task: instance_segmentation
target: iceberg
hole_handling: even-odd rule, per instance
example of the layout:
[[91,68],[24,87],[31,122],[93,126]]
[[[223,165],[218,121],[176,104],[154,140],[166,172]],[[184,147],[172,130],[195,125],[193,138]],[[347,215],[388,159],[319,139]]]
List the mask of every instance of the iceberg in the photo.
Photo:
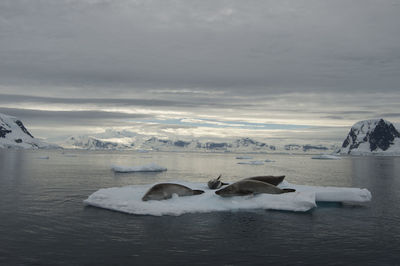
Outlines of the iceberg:
[[123,173],[132,172],[157,172],[166,171],[167,169],[167,168],[160,166],[154,163],[151,163],[146,165],[140,166],[127,167],[125,166],[118,166],[114,165],[112,166],[112,170],[115,172]]
[[204,183],[174,182],[187,186],[193,189],[201,189],[206,192],[200,195],[181,197],[174,195],[171,199],[158,201],[153,200],[149,201],[142,201],[143,195],[155,184],[145,185],[134,185],[122,187],[117,187],[101,189],[90,195],[84,202],[88,205],[131,214],[160,216],[165,215],[172,215],[176,216],[188,213],[202,213],[218,211],[228,211],[258,209],[265,209],[304,212],[316,207],[315,198],[315,193],[311,192],[302,192],[286,193],[277,195],[269,194],[263,194],[239,197],[223,198],[215,194],[215,190],[208,189]]
[[182,182],[173,182],[187,186],[193,189],[201,189],[205,191],[202,195],[179,197],[175,195],[171,199],[158,201],[142,201],[141,198],[154,184],[142,185],[134,185],[122,187],[104,188],[97,191],[90,195],[83,203],[92,206],[130,214],[143,215],[152,215],[156,216],[171,215],[178,216],[187,213],[202,213],[220,211],[232,211],[258,209],[291,211],[298,212],[304,212],[316,207],[316,201],[327,202],[338,202],[361,203],[371,201],[371,194],[367,189],[336,187],[308,186],[291,184],[285,180],[278,186],[282,188],[294,188],[297,192],[280,194],[263,194],[223,198],[215,194],[215,190],[209,190],[204,183]]
[[250,161],[246,162],[239,162],[236,164],[240,164],[255,165],[261,165],[265,164],[261,161]]
[[333,155],[323,154],[322,155],[318,155],[311,157],[311,159],[315,159],[328,160],[340,160],[341,158],[341,157]]

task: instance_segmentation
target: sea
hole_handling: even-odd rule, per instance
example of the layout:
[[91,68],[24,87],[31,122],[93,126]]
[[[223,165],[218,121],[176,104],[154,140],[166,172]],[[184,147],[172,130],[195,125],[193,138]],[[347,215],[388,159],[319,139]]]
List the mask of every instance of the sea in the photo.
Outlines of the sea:
[[[340,160],[313,160],[310,155],[266,154],[251,154],[253,160],[272,160],[261,165],[238,164],[236,157],[245,154],[221,153],[201,153],[110,151],[54,150],[12,150],[2,149],[0,153],[0,265],[400,265],[400,157],[367,156],[363,157],[344,157]],[[295,212],[264,210],[249,210],[202,213],[189,213],[178,216],[133,215],[87,206],[82,202],[91,194],[101,188],[116,187],[139,184],[148,184],[178,180],[205,183],[221,174],[224,181],[231,182],[241,178],[259,175],[286,175],[285,180],[296,184],[366,188],[372,192],[372,202],[361,204],[319,203],[318,207],[306,212]],[[136,166],[153,162],[168,168],[166,172],[152,173],[113,173],[111,165]]]

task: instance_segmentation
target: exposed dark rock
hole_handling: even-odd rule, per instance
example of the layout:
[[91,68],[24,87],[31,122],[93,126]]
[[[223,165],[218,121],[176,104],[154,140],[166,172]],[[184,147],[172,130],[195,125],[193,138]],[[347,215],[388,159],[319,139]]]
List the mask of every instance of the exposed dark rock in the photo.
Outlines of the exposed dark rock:
[[7,130],[7,129],[1,126],[0,127],[0,136],[1,138],[5,138],[6,134],[13,132],[11,130]]
[[20,127],[22,131],[31,137],[34,138],[33,135],[31,135],[29,131],[28,131],[20,120],[16,120],[15,123]]

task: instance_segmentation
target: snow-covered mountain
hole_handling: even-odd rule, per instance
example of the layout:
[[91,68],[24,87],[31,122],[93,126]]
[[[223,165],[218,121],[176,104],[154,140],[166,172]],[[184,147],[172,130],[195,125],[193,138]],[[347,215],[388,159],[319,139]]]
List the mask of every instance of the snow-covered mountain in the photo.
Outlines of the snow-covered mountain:
[[366,120],[358,122],[353,125],[348,135],[344,141],[342,147],[339,152],[342,154],[359,155],[377,154],[394,155],[400,155],[400,134],[391,122],[383,119],[375,119],[371,120]]
[[26,128],[20,120],[14,117],[10,116],[0,113],[0,148],[45,148],[59,148],[59,146],[46,143],[38,139],[34,138],[30,132]]
[[335,147],[309,144],[303,145],[296,144],[283,146],[270,145],[261,141],[257,141],[250,138],[242,138],[231,140],[223,140],[217,141],[194,139],[181,139],[177,138],[173,139],[150,137],[127,131],[120,131],[114,132],[108,129],[106,132],[89,136],[70,137],[63,146],[70,148],[74,148],[96,150],[106,150],[110,149],[115,150],[125,149],[163,151],[211,152],[226,152],[249,153],[312,153],[331,152],[335,150]]
[[89,136],[80,136],[76,137],[71,137],[67,139],[66,143],[66,147],[73,148],[78,148],[92,150],[119,150],[132,148],[135,144],[128,145],[114,141],[111,141],[93,137]]

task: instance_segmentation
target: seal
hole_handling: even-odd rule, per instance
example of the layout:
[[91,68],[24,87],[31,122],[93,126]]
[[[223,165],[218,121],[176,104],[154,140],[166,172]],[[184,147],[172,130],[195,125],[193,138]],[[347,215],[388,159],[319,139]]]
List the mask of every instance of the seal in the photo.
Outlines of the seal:
[[187,196],[198,195],[204,193],[204,191],[200,190],[193,190],[188,187],[179,184],[169,183],[159,183],[150,188],[145,194],[142,198],[142,201],[155,200],[163,200],[167,199],[172,198],[173,194],[175,194],[179,196]]
[[245,178],[241,180],[254,180],[263,182],[271,184],[275,186],[276,186],[282,182],[285,177],[284,175],[282,176],[258,176]]
[[211,179],[207,184],[210,189],[217,189],[224,185],[228,185],[228,183],[223,183],[225,182],[220,181],[220,179],[222,175],[219,175],[219,177],[215,179]]
[[226,187],[215,192],[218,195],[222,197],[241,196],[253,194],[258,194],[262,193],[271,194],[279,194],[293,192],[296,190],[292,189],[281,189],[271,184],[255,180],[243,180],[232,184]]

